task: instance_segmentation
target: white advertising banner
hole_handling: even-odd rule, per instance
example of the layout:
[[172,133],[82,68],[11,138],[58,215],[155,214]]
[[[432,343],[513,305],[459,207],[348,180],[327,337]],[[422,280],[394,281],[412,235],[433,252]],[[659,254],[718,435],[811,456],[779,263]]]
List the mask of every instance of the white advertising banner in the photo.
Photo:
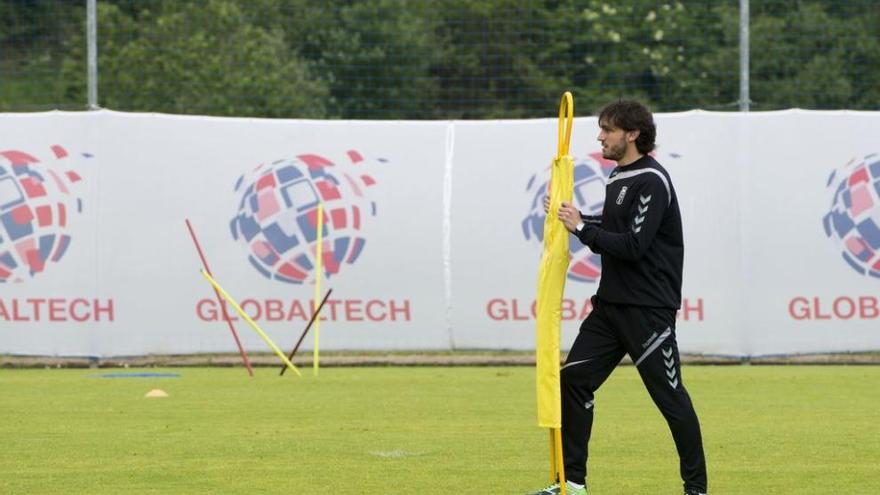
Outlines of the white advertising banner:
[[[282,348],[290,349],[311,316],[315,289],[318,203],[324,204],[322,291],[334,290],[322,312],[321,348],[330,350],[461,349],[534,349],[534,304],[543,219],[541,202],[556,144],[556,120],[453,122],[379,122],[271,120],[169,116],[102,111],[86,113],[2,114],[0,127],[0,354],[113,356],[237,351],[219,302],[200,272],[201,261],[184,222],[189,219],[216,279]],[[677,329],[683,352],[733,356],[869,350],[880,348],[880,113],[791,111],[747,114],[696,112],[658,115],[657,159],[670,172],[682,212],[686,248],[683,296]],[[600,158],[595,117],[575,120],[571,151],[575,159],[575,201],[582,212],[600,213],[606,179],[615,164]],[[588,312],[601,274],[600,258],[574,240],[563,312],[562,348],[569,347]],[[246,350],[266,351],[265,344],[227,307]]]
[[750,354],[880,349],[880,169],[880,122],[878,113],[789,111],[769,114],[760,119],[749,119],[747,140],[752,161],[744,178],[743,229],[744,289],[748,292],[743,353]]

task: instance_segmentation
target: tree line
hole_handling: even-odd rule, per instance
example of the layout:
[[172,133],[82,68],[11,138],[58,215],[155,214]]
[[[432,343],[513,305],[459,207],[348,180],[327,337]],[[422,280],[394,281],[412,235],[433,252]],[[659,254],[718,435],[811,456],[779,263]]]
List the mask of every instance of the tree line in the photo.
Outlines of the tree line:
[[[612,98],[639,98],[658,112],[692,109],[736,110],[739,97],[739,2],[732,0],[606,2],[599,0],[313,0],[98,0],[99,105],[111,109],[194,114],[305,118],[451,119],[526,118],[551,116],[562,91],[574,92],[579,115],[588,113]],[[770,0],[752,3],[750,85],[753,110],[795,107],[877,109],[880,102],[880,9],[873,0]],[[0,111],[44,107],[83,108],[86,101],[85,6],[81,0],[0,0],[0,23],[7,27],[0,35]]]

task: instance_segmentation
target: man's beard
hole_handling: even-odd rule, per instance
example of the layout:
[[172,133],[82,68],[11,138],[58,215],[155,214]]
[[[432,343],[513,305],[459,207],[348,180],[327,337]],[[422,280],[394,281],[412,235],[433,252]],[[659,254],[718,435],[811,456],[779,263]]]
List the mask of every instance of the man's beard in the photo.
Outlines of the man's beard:
[[626,142],[622,140],[616,143],[608,143],[607,148],[603,149],[603,158],[614,161],[618,161],[624,157],[626,152]]

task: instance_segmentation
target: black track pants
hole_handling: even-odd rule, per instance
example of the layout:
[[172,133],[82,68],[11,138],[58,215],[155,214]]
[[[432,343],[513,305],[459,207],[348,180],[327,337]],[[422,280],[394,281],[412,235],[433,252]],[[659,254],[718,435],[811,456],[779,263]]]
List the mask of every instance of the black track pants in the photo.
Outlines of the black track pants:
[[669,425],[680,459],[680,469],[685,488],[706,492],[707,488],[706,466],[702,444],[699,422],[689,396],[682,382],[679,354],[675,337],[675,310],[604,303],[593,297],[594,309],[582,325],[561,372],[563,454],[567,479],[582,484],[586,477],[586,466],[594,409],[594,394],[627,352],[631,356],[650,395]]

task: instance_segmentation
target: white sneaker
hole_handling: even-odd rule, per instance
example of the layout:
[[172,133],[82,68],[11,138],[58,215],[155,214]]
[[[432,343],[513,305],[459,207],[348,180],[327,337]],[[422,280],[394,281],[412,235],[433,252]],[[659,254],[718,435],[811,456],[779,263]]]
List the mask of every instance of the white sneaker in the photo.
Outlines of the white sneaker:
[[[540,491],[531,493],[528,495],[559,495],[561,491],[560,489],[560,485],[557,483],[547,487]],[[566,495],[587,495],[586,486],[579,488],[574,487],[570,482],[566,482]]]

